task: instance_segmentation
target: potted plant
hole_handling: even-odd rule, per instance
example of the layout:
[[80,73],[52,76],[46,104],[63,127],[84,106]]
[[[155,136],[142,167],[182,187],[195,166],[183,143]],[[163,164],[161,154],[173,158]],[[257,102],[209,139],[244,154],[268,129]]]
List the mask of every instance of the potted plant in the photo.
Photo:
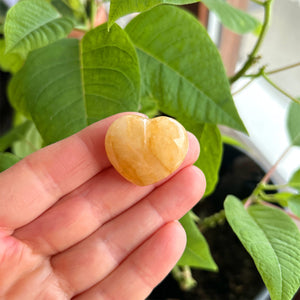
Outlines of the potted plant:
[[[223,153],[222,135],[218,126],[223,125],[243,133],[248,134],[233,101],[230,86],[244,76],[255,78],[263,77],[270,81],[267,70],[264,66],[256,73],[249,73],[250,67],[256,62],[258,51],[270,23],[272,0],[251,0],[264,8],[265,16],[262,24],[249,15],[219,0],[204,0],[205,5],[217,14],[222,23],[238,33],[257,32],[257,41],[246,62],[232,78],[227,78],[219,52],[202,25],[189,13],[178,5],[199,2],[190,0],[164,1],[149,1],[111,0],[108,22],[98,26],[97,17],[98,7],[103,4],[97,1],[39,0],[22,0],[2,15],[1,64],[2,69],[12,74],[8,87],[9,100],[15,111],[13,128],[0,138],[0,169],[5,169],[33,151],[64,138],[101,119],[122,111],[140,111],[152,117],[162,113],[177,119],[198,138],[201,146],[200,157],[196,163],[204,172],[207,180],[206,203],[216,186]],[[200,231],[226,220],[254,261],[258,271],[273,300],[282,299],[292,299],[300,284],[300,232],[294,222],[299,216],[300,171],[296,172],[289,181],[281,185],[270,183],[270,179],[276,169],[277,162],[243,199],[230,195],[223,199],[224,207],[200,218],[191,212],[181,219],[188,238],[186,251],[173,271],[174,277],[187,289],[193,286],[195,282],[191,275],[190,268],[201,268],[215,273],[218,268],[210,252],[209,245]],[[300,101],[291,96],[291,102],[288,125],[292,146],[300,146]],[[120,17],[135,12],[139,12],[124,29],[115,23]],[[70,34],[73,30],[77,30],[76,38],[67,38]]]

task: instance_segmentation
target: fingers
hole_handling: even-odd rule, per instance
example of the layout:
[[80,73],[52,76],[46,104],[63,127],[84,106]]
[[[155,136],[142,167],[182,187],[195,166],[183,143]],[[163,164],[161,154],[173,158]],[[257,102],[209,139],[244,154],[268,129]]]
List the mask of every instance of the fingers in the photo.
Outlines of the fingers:
[[61,197],[70,192],[102,170],[106,168],[110,165],[105,153],[104,140],[107,129],[114,120],[121,117],[122,113],[103,120],[90,126],[78,133],[64,140],[46,147],[27,157],[6,171],[0,174],[0,180],[1,184],[0,193],[0,229],[7,229],[7,232],[11,231],[30,222],[55,203]]
[[[71,295],[79,293],[93,285],[104,278],[116,268],[128,255],[157,230],[166,223],[175,219],[181,218],[187,211],[191,209],[202,196],[205,188],[205,180],[201,171],[193,166],[189,166],[181,171],[167,182],[156,189],[141,201],[119,216],[104,225],[85,240],[62,253],[55,256],[52,260],[52,266],[56,274],[61,278],[63,283],[67,286]],[[89,274],[88,278],[85,273]]]
[[68,195],[54,206],[33,222],[15,231],[14,236],[21,241],[25,241],[27,245],[45,256],[52,255],[62,251],[85,238],[107,221],[128,208],[149,193],[154,187],[141,187],[133,185],[120,176],[113,168],[108,168],[95,176],[77,190]]
[[[111,167],[99,173],[77,189],[72,192],[59,201],[45,213],[33,222],[15,231],[14,236],[20,240],[26,241],[26,244],[43,255],[48,256],[62,251],[85,238],[100,227],[103,224],[127,209],[146,196],[155,189],[155,185],[147,186],[143,187],[137,186],[127,181],[122,177]],[[190,134],[189,150],[185,160],[179,170],[194,163],[198,156],[199,152],[199,146],[197,141],[194,136]],[[170,177],[157,184],[160,185],[170,179]]]
[[122,299],[128,299],[143,300],[149,295],[152,290],[169,272],[181,256],[184,250],[186,239],[184,231],[179,222],[172,222],[167,224],[158,231],[129,256],[120,266],[105,279],[82,294],[74,298],[77,300],[87,300]]

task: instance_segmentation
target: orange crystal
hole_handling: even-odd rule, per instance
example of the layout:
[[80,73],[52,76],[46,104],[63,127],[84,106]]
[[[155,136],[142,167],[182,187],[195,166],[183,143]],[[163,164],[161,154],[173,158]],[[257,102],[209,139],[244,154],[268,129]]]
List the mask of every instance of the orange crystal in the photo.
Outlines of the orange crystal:
[[107,132],[105,140],[105,146],[107,155],[111,163],[118,172],[129,181],[137,185],[145,186],[159,181],[165,178],[176,170],[182,163],[188,151],[188,138],[187,133],[183,126],[175,120],[167,117],[159,117],[151,119],[136,115],[126,115],[118,119],[112,123]]

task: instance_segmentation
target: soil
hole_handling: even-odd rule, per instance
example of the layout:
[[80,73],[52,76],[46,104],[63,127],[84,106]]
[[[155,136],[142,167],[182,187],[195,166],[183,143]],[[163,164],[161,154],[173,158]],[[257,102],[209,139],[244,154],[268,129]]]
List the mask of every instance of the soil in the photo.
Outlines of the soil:
[[[193,270],[193,276],[198,282],[197,286],[189,292],[183,292],[175,281],[170,274],[149,296],[148,300],[178,300],[195,300],[199,299],[204,300],[252,300],[265,287],[257,271],[253,261],[233,232],[226,222],[222,225],[218,225],[203,232],[210,246],[212,255],[219,268],[219,272],[215,273],[201,270]],[[243,200],[252,192],[259,180],[263,177],[264,173],[254,161],[238,150],[229,146],[225,146],[222,165],[220,172],[220,180],[214,194],[199,202],[193,210],[200,218],[216,213],[222,209],[224,200],[228,194],[232,194]]]

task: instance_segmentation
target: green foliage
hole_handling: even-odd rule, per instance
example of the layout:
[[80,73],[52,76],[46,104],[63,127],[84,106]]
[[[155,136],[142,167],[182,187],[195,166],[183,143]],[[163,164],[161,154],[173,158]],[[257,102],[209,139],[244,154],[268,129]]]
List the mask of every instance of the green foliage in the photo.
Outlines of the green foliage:
[[5,19],[8,8],[6,4],[1,0],[0,1],[0,34],[3,34],[4,32],[4,24],[3,26]]
[[229,145],[242,149],[247,150],[246,146],[239,141],[234,138],[229,136],[225,134],[222,134],[222,142]]
[[118,25],[114,25],[108,33],[105,23],[87,33],[81,41],[70,39],[64,39],[31,53],[22,69],[13,79],[10,85],[9,92],[11,101],[15,108],[27,115],[31,116],[38,130],[47,144],[64,138],[76,132],[90,124],[101,119],[122,111],[133,111],[138,109],[139,97],[139,70],[136,52],[126,34]]
[[294,172],[294,173],[289,181],[289,186],[299,191],[300,193],[300,169],[298,169],[298,170]]
[[300,117],[299,119],[300,111],[300,104],[296,103],[297,102],[292,102],[290,105],[288,116],[287,127],[288,125],[288,130],[290,138],[292,145],[299,146],[300,146]]
[[18,54],[13,53],[5,54],[5,41],[4,39],[0,39],[0,69],[6,72],[16,73],[22,66],[24,62],[24,61],[20,55]]
[[188,265],[194,267],[201,268],[212,271],[217,271],[218,268],[213,259],[210,253],[209,247],[203,235],[201,234],[194,221],[191,213],[187,213],[180,221],[182,225],[186,231],[187,235],[187,243],[185,251],[183,255],[177,264],[180,266]]
[[297,191],[298,193],[291,196],[288,200],[288,207],[296,216],[300,217],[300,175],[300,169],[296,170],[289,181],[288,185]]
[[198,140],[200,144],[200,155],[198,159],[195,164],[197,166],[202,170],[205,176],[206,180],[206,185],[205,196],[206,196],[213,192],[218,181],[219,168],[221,164],[222,155],[223,151],[223,147],[221,135],[219,130],[217,126],[212,124],[194,124],[190,122],[179,120],[184,126],[188,130],[194,134]]
[[261,25],[259,21],[250,15],[241,10],[237,9],[230,5],[224,0],[201,0],[209,9],[209,10],[214,12],[218,17],[224,26],[235,32],[239,34],[244,34],[250,32],[257,31]]
[[4,31],[6,39],[6,53],[16,52],[25,57],[30,51],[44,46],[68,35],[68,33],[73,29],[73,22],[67,18],[61,17],[57,10],[50,4],[45,1],[37,0],[24,0],[19,2],[10,9],[7,14]]
[[224,202],[226,217],[230,225],[244,246],[252,257],[260,274],[270,293],[272,300],[286,300],[291,299],[299,287],[300,283],[300,263],[299,259],[300,253],[300,234],[299,230],[293,221],[281,210],[259,205],[250,206],[247,211],[238,199],[233,196],[228,196]]
[[33,122],[29,121],[30,125],[25,133],[24,132],[23,138],[13,143],[12,148],[12,152],[18,157],[23,158],[32,153],[42,148],[42,145],[43,141]]
[[16,163],[20,160],[18,157],[11,153],[7,152],[3,153],[0,153],[0,172],[1,172],[7,169]]
[[66,18],[71,19],[74,24],[75,27],[79,28],[86,27],[87,20],[87,16],[84,5],[83,4],[81,0],[74,0],[76,1],[70,0],[48,0],[57,10],[63,17],[68,17]]
[[288,204],[288,207],[294,214],[300,218],[300,195],[298,194],[294,195],[289,198]]
[[[200,156],[195,164],[203,170],[207,181],[206,195],[210,194],[217,184],[222,155],[222,138],[217,124],[222,124],[244,132],[246,131],[233,102],[229,84],[218,50],[207,34],[206,30],[193,16],[181,9],[167,4],[180,5],[199,1],[185,0],[151,0],[147,1],[121,0],[111,0],[109,22],[87,32],[81,40],[65,38],[74,26],[87,30],[94,17],[92,2],[77,0],[23,0],[8,11],[5,24],[5,42],[0,39],[0,68],[15,73],[10,83],[8,92],[11,103],[15,109],[29,120],[22,123],[0,138],[0,172],[45,145],[60,140],[103,118],[124,111],[140,111],[152,117],[161,113],[174,117],[196,136],[200,144]],[[300,284],[299,279],[300,232],[289,217],[282,211],[255,204],[246,210],[237,198],[230,196],[225,200],[225,214],[231,226],[254,260],[273,300],[291,299]],[[190,212],[180,220],[187,233],[187,247],[178,264],[216,271],[217,267],[212,257],[207,243]],[[256,31],[260,25],[258,21],[247,14],[236,9],[221,0],[204,0],[205,5],[215,12],[225,26],[238,33]],[[279,203],[299,216],[300,206],[300,170],[292,176],[288,185],[298,191],[267,194],[267,190],[276,191],[275,185],[260,184],[253,193],[254,201],[266,201]],[[288,128],[293,145],[300,146],[300,104],[293,103],[289,111]],[[133,19],[124,30],[114,23],[121,16],[137,11],[142,13]],[[215,213],[214,218],[224,218],[224,213]],[[13,153],[2,153],[9,148]],[[8,54],[4,54],[5,43]]]
[[2,152],[6,150],[13,145],[14,142],[18,141],[23,139],[25,134],[28,130],[32,124],[28,121],[12,129],[7,133],[4,135],[0,137],[0,152]]
[[192,3],[200,1],[198,0],[154,0],[142,1],[130,0],[126,1],[122,0],[111,0],[110,6],[109,19],[108,26],[111,27],[114,22],[121,17],[130,13],[147,11],[148,10],[152,8],[161,4],[173,4],[180,5]]
[[146,114],[149,118],[151,118],[157,115],[159,110],[159,107],[157,101],[154,99],[150,97],[144,96],[146,97],[141,97],[141,104],[140,102],[141,108],[140,106],[139,112]]
[[126,30],[137,49],[141,67],[141,82],[142,95],[152,97],[158,102],[161,111],[182,120],[192,120],[197,123],[223,124],[245,132],[245,128],[239,117],[233,102],[228,81],[220,56],[216,47],[209,37],[204,27],[191,15],[176,7],[162,5],[141,14],[129,23]]

